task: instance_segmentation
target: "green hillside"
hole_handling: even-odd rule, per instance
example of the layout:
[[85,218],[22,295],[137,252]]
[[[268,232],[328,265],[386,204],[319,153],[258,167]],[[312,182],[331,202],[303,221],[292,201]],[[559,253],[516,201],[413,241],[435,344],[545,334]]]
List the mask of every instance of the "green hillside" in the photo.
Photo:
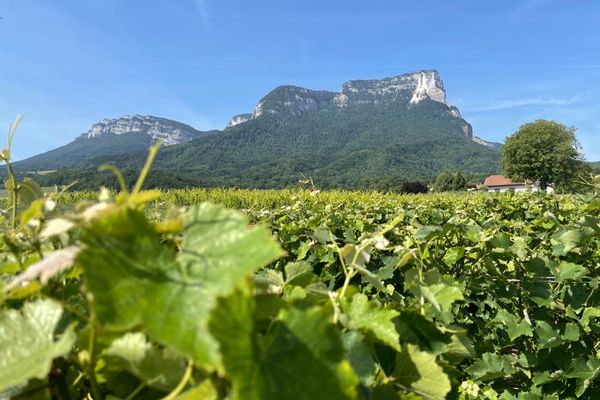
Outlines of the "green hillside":
[[195,129],[185,124],[164,118],[134,115],[135,116],[126,116],[116,119],[105,119],[93,125],[89,131],[81,135],[72,142],[60,147],[15,163],[15,167],[18,171],[25,172],[40,171],[60,169],[84,169],[97,166],[104,160],[117,159],[121,156],[147,151],[148,147],[158,139],[165,141],[167,144],[185,142],[208,133]]
[[281,187],[295,183],[304,175],[312,177],[316,184],[325,187],[361,187],[374,180],[389,178],[428,179],[445,169],[459,170],[469,173],[494,173],[498,171],[500,154],[465,137],[462,131],[464,121],[448,114],[445,105],[432,101],[425,101],[410,108],[400,103],[383,106],[372,105],[350,106],[343,108],[332,106],[299,117],[293,116],[265,115],[229,129],[185,144],[164,149],[157,159],[157,168],[169,171],[179,176],[193,178],[208,185],[255,187]]
[[125,135],[107,135],[91,138],[80,137],[66,145],[30,158],[26,160],[15,163],[17,170],[22,171],[36,171],[51,170],[65,168],[82,168],[98,165],[97,158],[102,157],[114,157],[126,153],[146,151],[152,143],[152,139],[144,134],[132,133]]

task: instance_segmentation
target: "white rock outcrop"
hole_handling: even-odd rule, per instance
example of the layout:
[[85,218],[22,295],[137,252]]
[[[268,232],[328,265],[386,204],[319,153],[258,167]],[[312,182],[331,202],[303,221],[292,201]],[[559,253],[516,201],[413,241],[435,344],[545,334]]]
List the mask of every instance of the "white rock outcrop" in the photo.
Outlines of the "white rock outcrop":
[[412,76],[417,80],[417,87],[413,90],[413,94],[410,101],[411,104],[416,104],[427,98],[446,104],[446,94],[437,73],[433,71],[423,71]]
[[446,104],[446,95],[441,78],[438,72],[434,70],[424,70],[379,80],[355,80],[344,83],[341,91],[334,99],[334,103],[339,106],[344,106],[350,104],[364,104],[371,103],[375,104],[384,103],[390,101],[407,100],[409,104],[417,104],[426,98],[445,104]]
[[[379,80],[354,80],[344,83],[340,92],[317,91],[294,86],[282,86],[275,89],[258,102],[253,113],[237,115],[230,120],[227,127],[238,125],[266,113],[275,114],[285,112],[298,116],[308,112],[315,111],[328,104],[344,107],[350,104],[383,104],[395,101],[403,101],[409,104],[418,104],[427,98],[434,101],[446,104],[446,94],[441,77],[436,70],[424,70]],[[456,107],[450,106],[450,114],[460,118],[460,114]]]
[[247,113],[248,114],[243,114],[237,115],[231,118],[229,122],[226,126],[226,127],[230,127],[238,125],[243,123],[253,118],[253,114]]
[[81,135],[86,138],[93,138],[108,134],[120,135],[130,133],[140,133],[149,135],[153,141],[161,140],[163,144],[167,146],[182,143],[190,140],[198,136],[199,132],[193,128],[184,124],[162,118],[150,116],[132,115],[128,115],[114,119],[109,119],[105,118],[94,124],[88,132]]
[[496,149],[498,149],[503,146],[502,145],[501,143],[491,142],[484,140],[477,136],[473,136],[472,139],[475,142],[481,145],[491,148]]

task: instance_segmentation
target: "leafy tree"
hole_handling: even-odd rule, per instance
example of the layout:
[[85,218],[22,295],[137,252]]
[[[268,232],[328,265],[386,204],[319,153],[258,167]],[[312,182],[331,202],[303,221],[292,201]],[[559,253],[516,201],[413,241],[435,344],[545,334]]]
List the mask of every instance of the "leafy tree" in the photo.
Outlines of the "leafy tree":
[[403,182],[400,186],[399,192],[408,194],[427,193],[429,190],[426,184],[423,183],[419,181],[405,181],[407,182]]
[[467,182],[465,176],[460,172],[456,172],[444,171],[438,175],[433,185],[433,190],[438,192],[449,191],[453,191],[464,190],[467,186]]
[[512,179],[521,181],[525,180],[540,181],[541,188],[545,188],[550,184],[563,189],[569,186],[578,173],[582,170],[583,157],[579,151],[580,146],[575,136],[576,129],[553,121],[543,120],[536,120],[535,122],[524,124],[512,135],[507,138],[503,151],[502,166],[505,174]]

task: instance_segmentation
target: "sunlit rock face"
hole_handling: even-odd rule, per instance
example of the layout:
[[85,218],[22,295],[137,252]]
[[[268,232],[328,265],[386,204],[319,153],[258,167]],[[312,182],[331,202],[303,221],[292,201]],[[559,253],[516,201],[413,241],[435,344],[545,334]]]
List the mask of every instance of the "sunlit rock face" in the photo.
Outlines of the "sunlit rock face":
[[429,70],[425,71],[418,71],[389,78],[378,80],[355,80],[344,83],[341,91],[334,100],[335,104],[342,106],[350,104],[375,104],[384,103],[392,101],[404,101],[410,104],[417,104],[427,98],[441,103],[446,104],[446,95],[441,78],[438,72],[434,70]]
[[465,123],[462,127],[465,137],[469,137],[467,138],[473,139],[473,130],[471,124],[470,124],[466,122]]
[[198,136],[200,132],[190,126],[171,120],[151,116],[131,115],[133,116],[128,115],[114,119],[109,119],[105,118],[94,124],[88,132],[81,135],[86,138],[93,138],[108,134],[121,135],[131,133],[146,134],[150,136],[154,142],[160,140],[166,146],[173,145],[189,141]]
[[[295,86],[280,86],[269,93],[258,102],[253,113],[237,115],[230,120],[227,127],[235,126],[264,114],[277,114],[288,113],[296,116],[300,116],[308,112],[316,111],[329,105],[344,107],[349,105],[372,104],[379,104],[393,102],[402,102],[408,105],[416,105],[426,99],[432,100],[446,105],[446,95],[441,77],[436,70],[424,70],[379,80],[354,80],[344,83],[340,91],[336,92],[312,90]],[[456,108],[449,106],[449,113],[460,118],[460,114]]]
[[316,111],[323,107],[331,103],[336,94],[333,92],[312,90],[295,86],[280,86],[272,91],[260,100],[256,107],[252,117],[255,118],[264,113],[278,114],[283,113],[288,113],[296,116],[300,116],[308,112]]
[[497,150],[501,149],[503,145],[502,143],[494,142],[487,141],[477,136],[473,136],[472,139],[475,142],[484,146]]
[[462,118],[462,116],[460,112],[457,107],[453,106],[450,106],[449,109],[450,114],[458,118]]
[[237,115],[231,118],[229,122],[226,126],[226,127],[230,127],[238,125],[243,123],[249,120],[253,117],[253,113],[246,113],[238,115]]
[[447,103],[444,85],[440,75],[436,70],[422,70],[378,80],[352,80],[343,84],[339,92],[322,91],[312,90],[295,86],[279,86],[260,100],[252,113],[237,115],[230,120],[226,127],[231,127],[241,124],[265,114],[283,114],[299,116],[331,106],[339,107],[356,106],[369,104],[373,105],[398,104],[408,107],[417,107],[426,100],[441,104],[444,110],[450,115],[461,120],[463,133],[468,139],[473,139],[473,130],[471,125],[464,120],[458,108]]

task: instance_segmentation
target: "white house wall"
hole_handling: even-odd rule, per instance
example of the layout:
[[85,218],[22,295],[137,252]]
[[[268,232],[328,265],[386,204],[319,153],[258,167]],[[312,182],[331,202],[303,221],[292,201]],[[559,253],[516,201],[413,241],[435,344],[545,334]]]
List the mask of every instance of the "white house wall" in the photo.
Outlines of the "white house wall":
[[487,188],[487,192],[498,192],[502,193],[510,191],[519,192],[535,192],[539,191],[539,186],[535,185],[531,186],[523,185],[505,185],[501,186],[491,186]]

